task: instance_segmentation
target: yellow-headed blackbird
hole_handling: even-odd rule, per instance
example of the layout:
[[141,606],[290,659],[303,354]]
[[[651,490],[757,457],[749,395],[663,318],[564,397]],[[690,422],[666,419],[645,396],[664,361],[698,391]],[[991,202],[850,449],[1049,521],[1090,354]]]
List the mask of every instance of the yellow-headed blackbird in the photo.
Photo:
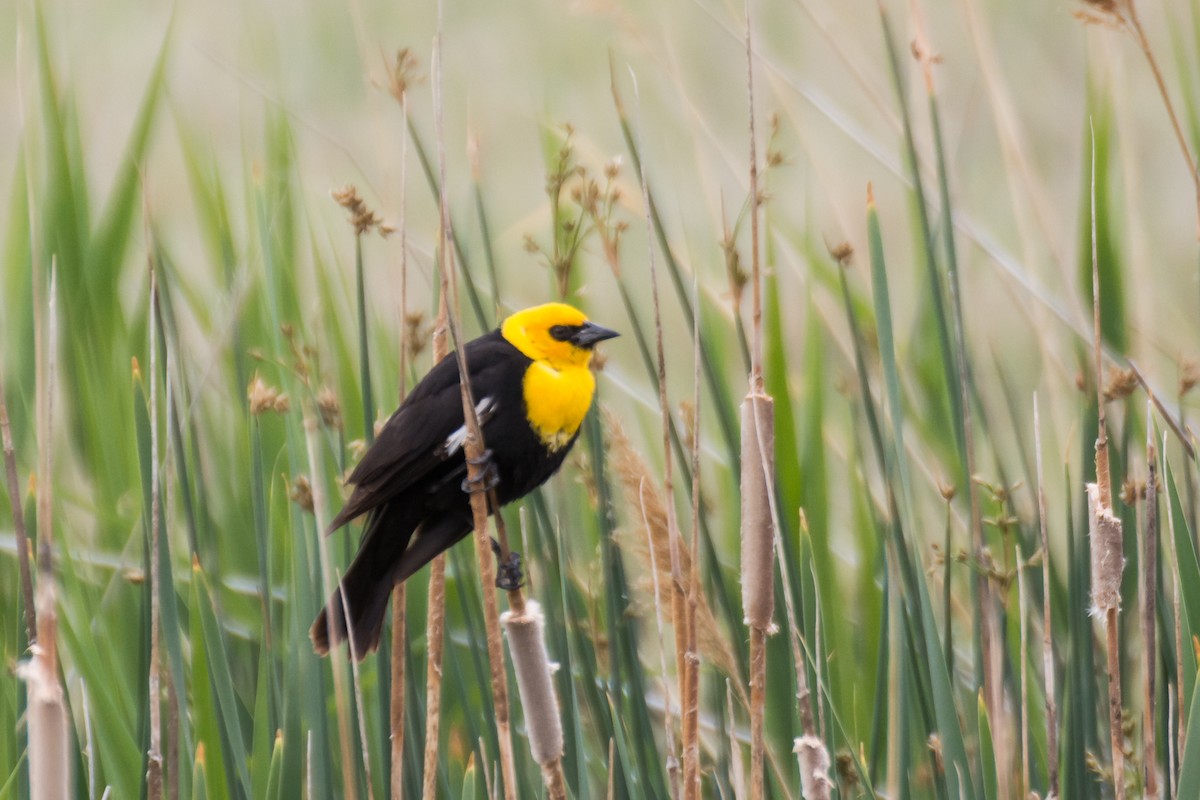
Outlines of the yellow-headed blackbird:
[[[391,589],[468,534],[474,524],[464,481],[467,471],[463,448],[466,436],[457,358],[452,354],[433,367],[391,417],[348,479],[355,489],[328,529],[332,531],[365,514],[367,519],[358,552],[340,587],[317,617],[310,632],[316,650],[323,654],[347,637],[347,617],[359,658],[377,647]],[[592,401],[595,383],[590,367],[594,344],[619,334],[588,321],[582,312],[565,304],[551,303],[519,311],[505,319],[500,328],[467,343],[465,352],[474,400],[489,458],[498,502],[502,505],[522,497],[546,481],[558,469],[573,444]],[[517,567],[507,565],[510,581]]]

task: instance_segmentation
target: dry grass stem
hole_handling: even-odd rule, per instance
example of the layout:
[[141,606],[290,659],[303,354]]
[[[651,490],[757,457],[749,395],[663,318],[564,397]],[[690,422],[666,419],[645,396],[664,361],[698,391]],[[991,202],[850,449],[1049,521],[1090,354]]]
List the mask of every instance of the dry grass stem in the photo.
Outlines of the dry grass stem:
[[693,333],[693,392],[690,435],[691,443],[692,493],[690,559],[693,566],[686,577],[687,595],[685,644],[687,679],[684,684],[681,702],[684,774],[684,800],[700,800],[699,709],[699,674],[700,658],[697,639],[698,610],[701,594],[699,575],[699,539],[701,504],[700,414],[701,406],[701,368],[699,286],[697,281],[693,282],[693,318],[697,321]]
[[390,661],[389,731],[391,768],[390,775],[390,792],[392,800],[402,800],[405,732],[406,664],[407,645],[406,584],[401,582],[394,589],[392,595],[392,647]]
[[749,181],[750,185],[752,314],[749,391],[741,407],[741,577],[745,619],[750,628],[751,752],[749,794],[751,800],[760,800],[764,795],[766,668],[766,638],[771,622],[774,599],[774,514],[769,492],[774,482],[774,424],[773,401],[766,395],[763,372],[762,287],[760,256],[759,210],[760,202],[755,121],[753,52],[750,2],[745,0],[745,47],[749,128]]
[[[679,760],[676,756],[676,747],[670,690],[667,684],[668,671],[666,661],[666,651],[663,634],[663,605],[660,587],[660,570],[655,552],[657,548],[652,540],[654,536],[647,512],[646,491],[645,481],[640,487],[639,503],[646,535],[654,599],[656,630],[658,635],[663,687],[664,711],[664,736],[666,748],[666,766],[672,799],[680,796]],[[677,617],[675,624],[678,629],[681,620]]]
[[430,566],[430,580],[426,622],[427,640],[426,721],[422,797],[426,800],[435,800],[438,796],[437,779],[440,721],[442,670],[444,647],[445,607],[445,557],[443,553],[432,560]]
[[1156,592],[1158,569],[1157,468],[1157,456],[1154,438],[1151,408],[1147,403],[1147,424],[1146,453],[1148,473],[1145,488],[1145,518],[1142,563],[1142,614],[1144,687],[1143,752],[1145,789],[1147,800],[1156,800],[1159,796],[1157,760],[1155,707],[1156,697],[1156,671],[1158,654]]
[[[1026,563],[1019,543],[1016,547],[1017,566],[1019,630],[1020,696],[1021,720],[1028,720],[1029,705],[1028,700],[1028,666],[1027,599],[1025,581]],[[1029,724],[1024,724],[1021,728],[1021,781],[1020,790],[1024,797],[1030,790],[1030,777]]]
[[[1050,552],[1048,543],[1046,498],[1044,480],[1039,406],[1035,392],[1034,404],[1035,453],[1037,476],[1037,499],[1042,555],[1043,579],[1043,664],[1047,735],[1047,753],[1058,754],[1058,743],[1056,688],[1052,636]],[[1059,788],[1058,783],[1058,756],[1048,759],[1048,789],[1046,800],[1057,800]]]
[[[664,352],[664,341],[654,249],[651,245],[649,264],[654,315],[658,393],[664,461],[663,496],[666,515],[666,537],[671,577],[670,586],[676,661],[676,673],[681,701],[691,693],[688,687],[691,671],[688,665],[686,595],[680,548],[680,535],[675,511],[673,483],[673,460],[670,439],[671,422],[667,388],[666,364]],[[669,733],[668,764],[672,766],[672,789],[677,797],[679,793],[678,763],[673,738]],[[652,225],[647,181],[643,170],[641,176],[648,240],[652,240]],[[640,97],[638,111],[640,129]]]
[[[499,744],[500,768],[506,800],[516,800],[516,771],[512,748],[507,683],[497,602],[495,592],[495,564],[490,546],[488,497],[481,491],[472,491],[470,498],[473,518],[475,548],[482,584],[487,646],[496,725]],[[458,301],[457,276],[450,251],[450,221],[446,186],[445,141],[442,100],[442,5],[438,3],[438,32],[435,42],[435,59],[434,98],[440,182],[439,207],[439,258],[444,297],[451,298],[447,303],[449,330],[454,344],[460,376],[470,376],[456,312]],[[470,381],[464,378],[460,383],[464,420],[467,433],[463,448],[469,486],[482,486],[485,448]],[[524,611],[523,595],[519,589],[509,592],[510,608],[519,615]],[[502,527],[497,530],[501,560],[508,560],[508,548]]]

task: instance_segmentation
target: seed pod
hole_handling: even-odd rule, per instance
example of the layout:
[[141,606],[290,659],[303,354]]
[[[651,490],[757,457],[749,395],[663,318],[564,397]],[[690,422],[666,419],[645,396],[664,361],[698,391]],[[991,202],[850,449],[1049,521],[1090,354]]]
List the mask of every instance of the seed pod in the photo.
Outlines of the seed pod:
[[764,394],[751,394],[744,399],[741,408],[741,579],[745,624],[766,630],[770,628],[774,607],[774,525],[768,491],[774,480],[774,415],[773,400]]
[[558,761],[563,755],[563,736],[558,705],[551,677],[552,669],[544,643],[544,617],[537,602],[529,598],[521,615],[508,610],[500,616],[500,621],[505,627],[527,728],[530,747],[534,760],[543,765]]
[[1090,482],[1087,486],[1090,514],[1090,535],[1093,614],[1101,615],[1111,609],[1119,609],[1121,577],[1125,563],[1123,552],[1123,536],[1121,522],[1114,515],[1111,509],[1102,505],[1097,484]]

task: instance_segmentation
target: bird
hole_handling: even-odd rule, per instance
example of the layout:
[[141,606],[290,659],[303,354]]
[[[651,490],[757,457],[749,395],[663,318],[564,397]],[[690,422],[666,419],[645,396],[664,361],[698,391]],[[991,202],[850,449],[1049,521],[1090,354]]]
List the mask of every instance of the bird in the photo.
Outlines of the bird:
[[[351,637],[351,653],[360,659],[378,647],[391,589],[466,536],[473,528],[464,444],[466,437],[458,360],[452,352],[422,378],[388,420],[345,482],[353,487],[347,502],[325,530],[328,534],[365,515],[366,519],[357,554],[330,599],[309,630],[315,651],[321,655]],[[571,304],[552,302],[520,310],[506,317],[498,328],[466,343],[464,350],[473,398],[486,450],[484,470],[500,507],[522,497],[547,481],[560,467],[575,442],[596,390],[591,366],[595,345],[620,334],[592,322]],[[520,583],[519,554],[499,568],[497,586],[511,589]]]

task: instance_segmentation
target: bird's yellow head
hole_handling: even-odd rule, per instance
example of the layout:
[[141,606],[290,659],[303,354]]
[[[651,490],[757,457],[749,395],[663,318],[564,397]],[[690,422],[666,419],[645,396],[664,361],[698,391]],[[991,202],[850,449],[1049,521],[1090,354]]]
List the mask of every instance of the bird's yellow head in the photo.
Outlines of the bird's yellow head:
[[618,333],[590,322],[580,310],[562,303],[548,303],[516,312],[504,320],[501,327],[503,337],[527,356],[535,361],[544,362],[557,369],[587,366],[591,361],[594,344],[619,335]]

